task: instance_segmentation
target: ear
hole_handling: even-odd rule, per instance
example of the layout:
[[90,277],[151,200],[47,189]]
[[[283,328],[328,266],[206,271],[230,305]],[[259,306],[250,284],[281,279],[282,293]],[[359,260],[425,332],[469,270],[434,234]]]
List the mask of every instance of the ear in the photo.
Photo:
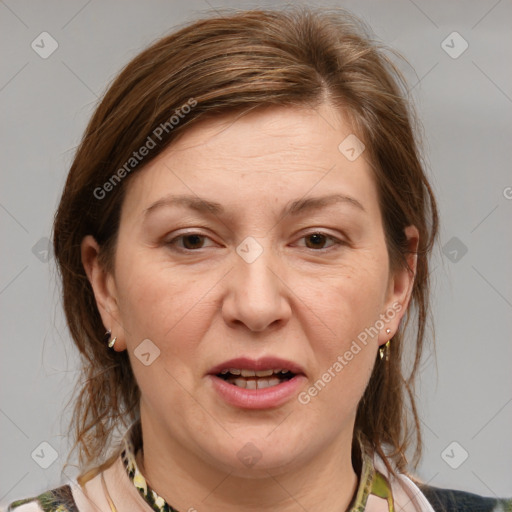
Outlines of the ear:
[[98,259],[100,248],[97,242],[91,235],[87,235],[81,242],[81,257],[84,268],[94,293],[96,304],[106,331],[110,329],[112,338],[117,337],[114,349],[119,352],[126,348],[126,342],[118,305],[118,299],[114,276],[103,269]]
[[[406,311],[410,301],[417,267],[417,252],[419,240],[419,234],[418,229],[412,225],[405,228],[404,230],[408,243],[408,253],[406,256],[408,268],[400,268],[394,271],[390,277],[387,293],[386,305],[386,309],[381,317],[385,316],[387,320],[384,327],[379,334],[379,345],[385,344],[397,332],[400,322]],[[389,334],[385,332],[388,328],[390,330]]]

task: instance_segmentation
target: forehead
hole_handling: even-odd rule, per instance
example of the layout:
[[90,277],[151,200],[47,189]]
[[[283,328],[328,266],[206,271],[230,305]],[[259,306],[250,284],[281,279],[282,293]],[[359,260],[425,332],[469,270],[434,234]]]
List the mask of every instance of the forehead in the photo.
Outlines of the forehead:
[[224,115],[200,122],[192,127],[146,167],[138,171],[128,185],[125,203],[129,205],[128,212],[139,213],[156,201],[169,194],[192,194],[204,199],[216,201],[240,211],[247,208],[265,210],[274,204],[287,202],[298,197],[338,192],[355,197],[367,206],[370,214],[377,207],[377,196],[372,173],[364,152],[356,159],[348,159],[344,140],[351,142],[355,136],[348,121],[339,110],[326,104],[315,109],[284,107],[268,107],[241,116],[236,114]]

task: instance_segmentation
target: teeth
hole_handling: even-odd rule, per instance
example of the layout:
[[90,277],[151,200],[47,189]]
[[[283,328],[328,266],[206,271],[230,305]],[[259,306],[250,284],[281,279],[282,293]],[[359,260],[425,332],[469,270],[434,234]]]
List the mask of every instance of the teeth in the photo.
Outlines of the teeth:
[[233,380],[228,381],[230,382],[241,388],[246,388],[247,380],[246,380],[242,378],[237,378]]
[[271,376],[274,372],[274,371],[270,369],[268,370],[264,370],[256,371],[255,374],[258,377],[266,377]]
[[244,369],[228,368],[230,369],[225,369],[220,372],[223,375],[230,373],[233,375],[240,375],[244,377],[255,377],[253,376],[262,377],[267,377],[273,374],[278,374],[280,373],[285,374],[290,371],[286,369],[272,369],[260,370],[256,371],[254,370]]
[[273,377],[275,378],[265,379],[260,378],[258,379],[252,379],[236,378],[232,380],[229,380],[229,382],[241,388],[253,390],[262,389],[279,385],[281,381],[279,378]]
[[257,381],[257,385],[258,389],[264,389],[262,388],[272,387],[277,385],[281,383],[280,379],[276,378],[273,378],[269,379],[260,379]]
[[253,379],[250,379],[246,381],[246,389],[256,390],[258,388],[257,381]]

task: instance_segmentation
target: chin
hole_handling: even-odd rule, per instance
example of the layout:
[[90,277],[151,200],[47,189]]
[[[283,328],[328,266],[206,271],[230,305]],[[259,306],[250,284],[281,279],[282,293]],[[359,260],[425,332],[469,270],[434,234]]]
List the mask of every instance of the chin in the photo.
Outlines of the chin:
[[302,465],[305,455],[299,446],[293,446],[290,439],[276,439],[271,441],[267,438],[269,430],[265,429],[265,433],[259,436],[253,435],[245,437],[238,436],[231,439],[228,446],[215,445],[215,453],[209,452],[215,465],[234,476],[245,478],[265,478],[270,474],[274,476],[289,471],[298,465]]

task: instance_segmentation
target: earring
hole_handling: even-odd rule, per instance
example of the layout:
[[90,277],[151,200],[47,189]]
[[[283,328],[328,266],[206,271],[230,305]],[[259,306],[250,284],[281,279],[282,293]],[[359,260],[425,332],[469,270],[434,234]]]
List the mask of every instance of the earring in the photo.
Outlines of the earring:
[[106,344],[108,341],[108,346],[109,348],[113,348],[115,343],[117,339],[117,337],[112,338],[114,339],[110,339],[111,337],[111,331],[109,330],[105,332],[104,341]]
[[[385,360],[388,361],[389,359],[389,351],[390,341],[392,340],[388,340],[384,345],[379,348],[379,354],[381,361],[385,356]],[[391,329],[387,328],[386,330],[386,334],[390,334],[391,333]]]
[[381,360],[385,357],[386,362],[389,358],[389,352],[390,340],[388,340],[384,345],[379,348],[379,355]]

